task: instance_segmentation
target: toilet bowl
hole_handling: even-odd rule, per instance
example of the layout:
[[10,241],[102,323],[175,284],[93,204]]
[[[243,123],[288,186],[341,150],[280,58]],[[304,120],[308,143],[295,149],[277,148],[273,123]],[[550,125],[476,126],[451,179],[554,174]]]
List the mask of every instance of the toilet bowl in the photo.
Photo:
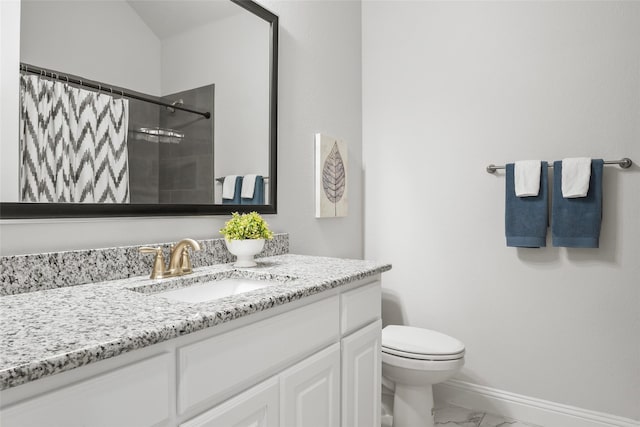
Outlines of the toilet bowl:
[[433,396],[432,385],[445,381],[455,375],[464,364],[465,346],[458,340],[438,332],[426,329],[407,326],[389,325],[382,330],[382,375],[385,380],[393,382],[394,386],[393,411],[393,427],[434,427],[433,410]]

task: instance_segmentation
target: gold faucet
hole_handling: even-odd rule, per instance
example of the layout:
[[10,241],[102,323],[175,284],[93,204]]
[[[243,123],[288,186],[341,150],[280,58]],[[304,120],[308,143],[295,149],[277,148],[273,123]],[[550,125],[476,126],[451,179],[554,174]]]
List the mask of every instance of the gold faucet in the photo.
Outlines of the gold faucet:
[[191,273],[192,271],[191,263],[189,253],[187,247],[190,246],[195,251],[201,250],[200,244],[196,241],[192,239],[186,238],[177,243],[174,247],[172,246],[169,263],[168,276],[165,277],[178,276]]
[[150,277],[152,279],[173,277],[188,274],[192,272],[192,266],[189,254],[188,247],[196,251],[202,250],[200,245],[197,241],[188,238],[180,240],[176,245],[171,245],[170,259],[168,269],[165,269],[165,263],[161,247],[143,247],[139,248],[139,253],[155,253],[154,265]]

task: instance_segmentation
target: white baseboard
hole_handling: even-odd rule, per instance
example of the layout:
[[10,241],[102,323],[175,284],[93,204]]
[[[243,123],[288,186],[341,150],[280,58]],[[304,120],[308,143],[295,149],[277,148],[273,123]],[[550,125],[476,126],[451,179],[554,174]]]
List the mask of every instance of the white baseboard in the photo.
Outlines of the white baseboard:
[[521,395],[458,380],[451,380],[434,386],[434,392],[436,403],[446,403],[467,408],[500,415],[544,427],[640,427],[640,422],[634,420],[613,415],[584,409]]

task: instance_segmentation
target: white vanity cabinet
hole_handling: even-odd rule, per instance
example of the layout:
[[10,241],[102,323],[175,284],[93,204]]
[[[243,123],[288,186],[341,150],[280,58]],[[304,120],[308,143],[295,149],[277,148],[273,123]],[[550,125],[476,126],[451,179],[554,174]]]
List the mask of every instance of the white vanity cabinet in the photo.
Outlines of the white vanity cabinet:
[[342,427],[358,426],[380,426],[381,374],[381,295],[380,281],[360,287],[341,294],[341,345],[342,357],[341,361],[342,373],[342,410],[341,423]]
[[312,356],[282,373],[281,378],[281,395],[280,427],[297,426],[340,427],[340,344],[336,343],[330,347]]
[[177,348],[178,372],[178,386],[177,390],[178,406],[178,415],[188,415],[222,401],[283,370],[299,361],[339,340],[339,297],[335,295],[307,305],[182,347]]
[[[349,284],[185,336],[3,391],[0,424],[4,427],[27,426],[114,426],[223,427],[227,426],[280,427],[312,426],[325,427],[363,427],[380,425],[380,379],[381,297],[380,282],[374,277]],[[39,384],[45,384],[44,394]]]
[[170,419],[172,375],[173,358],[168,354],[161,354],[152,358],[128,365],[107,373],[91,377],[68,386],[57,389],[39,396],[27,399],[0,411],[0,426],[5,427],[79,427],[147,426],[166,425]]
[[335,344],[305,359],[275,376],[180,425],[180,427],[219,427],[224,426],[245,427],[282,427],[295,426],[340,427],[340,395],[341,391],[340,378],[340,343]]
[[278,425],[279,419],[279,382],[277,378],[273,378],[262,383],[218,406],[180,425],[180,427],[218,427],[222,426],[245,427],[265,427]]
[[342,339],[342,427],[357,426],[379,426],[381,411],[380,404],[381,390],[381,320],[378,320]]

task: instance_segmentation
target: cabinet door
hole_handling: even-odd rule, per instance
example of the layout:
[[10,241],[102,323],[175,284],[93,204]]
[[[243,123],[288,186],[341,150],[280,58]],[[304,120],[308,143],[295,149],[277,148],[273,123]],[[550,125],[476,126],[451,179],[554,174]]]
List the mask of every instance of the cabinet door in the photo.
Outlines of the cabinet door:
[[381,321],[379,320],[361,329],[342,340],[342,426],[375,427],[380,426],[381,376]]
[[188,411],[197,411],[204,410],[233,396],[303,359],[339,339],[339,302],[336,296],[254,323],[235,330],[182,347],[178,351],[178,414],[182,415]]
[[281,376],[281,393],[280,398],[281,411],[280,427],[338,427],[340,422],[340,344],[336,343],[328,348],[312,356],[283,372]]
[[197,417],[183,424],[179,427],[277,427],[279,418],[279,383],[277,378],[272,378],[225,402]]

